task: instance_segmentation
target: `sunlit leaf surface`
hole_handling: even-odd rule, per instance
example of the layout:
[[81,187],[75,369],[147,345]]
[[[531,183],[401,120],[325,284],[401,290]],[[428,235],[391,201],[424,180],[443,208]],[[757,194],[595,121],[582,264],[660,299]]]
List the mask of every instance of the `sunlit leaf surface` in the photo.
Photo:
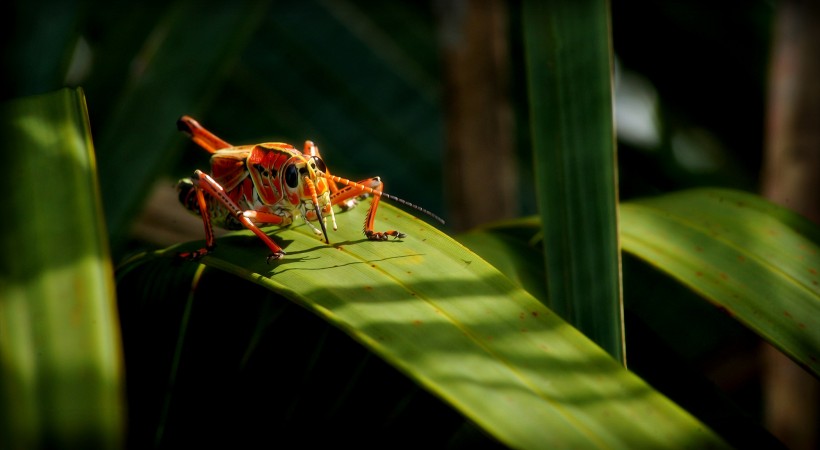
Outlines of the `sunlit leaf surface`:
[[[677,442],[697,447],[721,443],[708,429],[623,368],[598,347],[477,256],[431,226],[383,203],[378,214],[377,229],[397,229],[409,235],[401,241],[373,242],[364,239],[360,232],[365,204],[350,212],[337,214],[340,230],[330,233],[331,245],[325,245],[304,225],[270,231],[288,253],[282,260],[266,265],[267,248],[245,232],[220,239],[216,251],[201,262],[275,290],[333,323],[467,416],[505,444],[520,448],[548,446],[635,448]],[[135,259],[128,265],[150,264],[153,258],[173,257],[174,252],[199,246],[198,242]]]

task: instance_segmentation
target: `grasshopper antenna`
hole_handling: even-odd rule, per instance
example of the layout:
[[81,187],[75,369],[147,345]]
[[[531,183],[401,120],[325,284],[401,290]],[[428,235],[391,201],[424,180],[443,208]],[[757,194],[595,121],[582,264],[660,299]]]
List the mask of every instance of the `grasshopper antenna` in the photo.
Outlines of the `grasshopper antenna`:
[[434,219],[444,225],[445,221],[440,217],[434,213],[426,209],[405,200],[382,191],[378,191],[374,189],[352,181],[347,179],[321,172],[320,172],[322,176],[329,179],[346,185],[347,186],[354,187],[368,193],[380,196],[401,204],[407,207],[417,210]]

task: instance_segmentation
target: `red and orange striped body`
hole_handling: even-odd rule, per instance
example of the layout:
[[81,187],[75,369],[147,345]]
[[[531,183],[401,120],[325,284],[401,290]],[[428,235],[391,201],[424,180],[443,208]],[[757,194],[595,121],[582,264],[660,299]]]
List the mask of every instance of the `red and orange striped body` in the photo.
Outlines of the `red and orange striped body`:
[[[181,255],[192,258],[202,257],[215,247],[212,224],[229,229],[250,229],[273,251],[267,260],[280,258],[285,252],[258,228],[264,225],[290,225],[300,215],[311,228],[328,242],[325,216],[330,215],[336,230],[333,205],[340,205],[345,209],[355,205],[355,197],[365,194],[375,195],[365,222],[365,235],[372,240],[384,240],[391,236],[397,238],[406,237],[403,233],[393,230],[374,232],[375,211],[380,197],[384,196],[429,214],[443,223],[441,219],[428,211],[382,192],[382,182],[377,176],[357,183],[330,174],[320,156],[318,148],[309,140],[301,152],[289,144],[276,142],[252,145],[232,146],[202,127],[192,118],[184,115],[178,122],[178,127],[190,135],[192,140],[211,153],[211,174],[196,170],[194,177],[181,180],[178,184],[180,200],[188,209],[202,217],[206,234],[206,248]],[[318,221],[321,227],[320,231],[310,221]],[[336,182],[345,186],[340,189]]]

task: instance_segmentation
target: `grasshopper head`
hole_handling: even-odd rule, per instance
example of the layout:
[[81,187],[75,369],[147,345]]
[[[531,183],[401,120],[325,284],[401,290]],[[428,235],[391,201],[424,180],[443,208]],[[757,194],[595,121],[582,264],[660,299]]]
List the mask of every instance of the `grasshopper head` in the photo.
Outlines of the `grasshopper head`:
[[285,195],[293,206],[298,208],[306,221],[309,212],[314,212],[321,226],[325,241],[329,243],[323,212],[330,212],[332,207],[330,199],[330,191],[327,180],[321,175],[324,164],[318,156],[311,156],[295,155],[282,166],[282,178]]

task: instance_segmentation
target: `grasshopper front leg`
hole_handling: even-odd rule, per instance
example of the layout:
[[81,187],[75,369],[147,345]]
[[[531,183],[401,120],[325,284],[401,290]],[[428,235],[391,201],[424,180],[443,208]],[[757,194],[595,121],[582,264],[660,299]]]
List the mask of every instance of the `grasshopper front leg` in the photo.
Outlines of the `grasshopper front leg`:
[[[206,193],[221,204],[234,218],[246,228],[250,230],[265,243],[272,252],[267,259],[268,264],[272,259],[278,259],[285,255],[284,251],[260,229],[256,225],[250,217],[254,214],[247,214],[232,200],[228,196],[222,186],[207,174],[199,170],[195,170],[195,177],[191,180],[196,190],[197,200],[205,229],[206,239],[206,247],[192,252],[180,253],[180,257],[195,259],[206,255],[215,248],[215,240],[208,206],[204,194]],[[284,222],[283,218],[273,215],[266,215],[266,221],[273,224],[280,225]]]
[[326,174],[327,178],[345,185],[346,186],[331,196],[331,203],[335,205],[365,193],[373,194],[371,205],[366,215],[364,226],[364,233],[367,238],[371,240],[386,240],[391,236],[397,239],[406,237],[407,235],[396,230],[378,231],[374,231],[375,216],[378,205],[383,193],[383,183],[379,177],[374,177],[354,183],[342,178]]

